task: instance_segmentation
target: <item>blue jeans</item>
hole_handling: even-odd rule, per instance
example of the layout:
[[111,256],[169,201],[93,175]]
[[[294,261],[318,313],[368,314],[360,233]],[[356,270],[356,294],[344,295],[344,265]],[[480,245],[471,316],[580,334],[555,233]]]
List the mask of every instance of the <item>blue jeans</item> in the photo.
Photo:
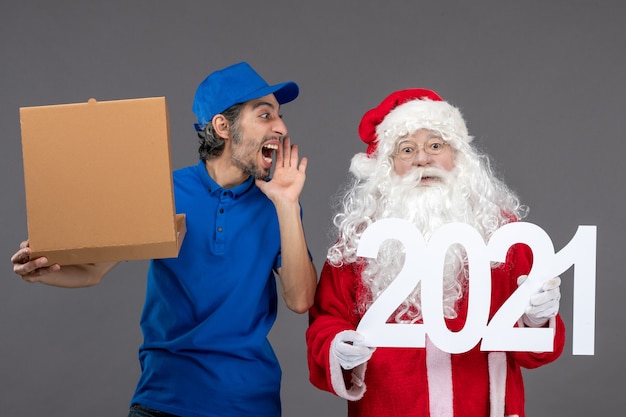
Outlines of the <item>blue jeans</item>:
[[162,412],[144,407],[135,403],[130,409],[128,417],[179,417],[172,414]]

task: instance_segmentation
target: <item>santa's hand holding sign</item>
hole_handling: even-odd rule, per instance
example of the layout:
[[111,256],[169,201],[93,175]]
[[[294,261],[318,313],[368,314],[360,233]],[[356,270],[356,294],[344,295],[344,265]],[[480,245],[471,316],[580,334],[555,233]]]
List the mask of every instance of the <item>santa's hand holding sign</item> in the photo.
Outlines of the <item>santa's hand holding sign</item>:
[[[524,416],[524,392],[521,368],[533,368],[555,361],[564,349],[565,328],[558,314],[560,278],[549,279],[532,295],[518,326],[548,327],[555,331],[552,352],[481,351],[479,344],[466,352],[450,354],[439,348],[426,337],[425,348],[367,347],[363,335],[356,332],[360,320],[403,269],[408,254],[398,241],[391,239],[382,244],[375,259],[359,257],[357,251],[363,232],[372,224],[382,219],[398,218],[411,222],[427,239],[441,226],[451,223],[465,223],[477,230],[486,242],[501,227],[524,217],[527,211],[514,193],[491,172],[488,158],[474,147],[461,113],[430,89],[409,89],[393,93],[364,115],[359,128],[360,137],[368,145],[367,152],[355,155],[350,168],[354,180],[334,221],[338,229],[338,241],[330,248],[321,276],[307,334],[310,378],[313,384],[348,400],[348,416],[396,416],[469,417]],[[469,274],[467,253],[461,245],[452,245],[446,253],[443,271],[442,311],[447,328],[452,332],[462,331],[468,318]],[[490,319],[532,271],[533,254],[527,245],[517,244],[510,248],[504,261],[494,264],[491,270]],[[386,322],[423,325],[422,286],[419,282]]]

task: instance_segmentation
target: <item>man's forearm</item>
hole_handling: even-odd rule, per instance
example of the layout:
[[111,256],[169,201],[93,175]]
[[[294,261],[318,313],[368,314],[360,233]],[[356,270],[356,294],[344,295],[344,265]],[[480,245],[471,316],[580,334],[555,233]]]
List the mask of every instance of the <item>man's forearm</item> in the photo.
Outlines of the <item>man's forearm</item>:
[[316,270],[310,259],[300,215],[300,209],[299,204],[277,207],[280,227],[282,262],[279,272],[283,297],[288,307],[295,312],[302,313],[307,312],[313,303],[317,279]]
[[116,264],[116,262],[89,264],[79,265],[72,265],[62,266],[59,271],[51,272],[41,276],[38,281],[43,284],[52,286],[68,288],[77,288],[93,286],[98,284],[102,279]]

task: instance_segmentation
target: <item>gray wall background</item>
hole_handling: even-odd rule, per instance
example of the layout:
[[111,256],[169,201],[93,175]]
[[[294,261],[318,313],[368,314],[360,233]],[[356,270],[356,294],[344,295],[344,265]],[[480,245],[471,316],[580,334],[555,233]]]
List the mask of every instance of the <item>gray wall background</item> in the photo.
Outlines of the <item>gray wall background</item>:
[[[0,288],[0,416],[124,416],[139,372],[136,351],[142,339],[138,325],[143,301],[147,261],[121,263],[97,288],[67,290],[22,283],[12,272],[9,257],[27,235],[18,107],[100,100],[166,96],[170,114],[173,168],[195,164],[198,156],[191,104],[196,86],[210,71],[246,59],[271,83],[295,79],[301,87],[301,98],[282,109],[292,137],[309,160],[308,179],[302,199],[309,245],[319,269],[331,237],[332,196],[345,181],[351,156],[365,149],[355,131],[362,114],[393,90],[412,87],[430,87],[461,109],[477,142],[493,156],[499,171],[531,208],[529,220],[549,233],[558,251],[570,240],[579,224],[598,225],[596,352],[594,356],[573,356],[569,337],[563,356],[552,365],[526,372],[528,416],[558,416],[621,415],[626,404],[623,316],[626,312],[623,259],[624,155],[625,45],[624,4],[617,1],[482,1],[462,2],[318,0],[307,2],[276,0],[265,2],[189,0],[178,1],[118,0],[81,2],[64,0],[3,0],[0,5],[0,121],[2,128],[0,175],[2,199],[0,252],[6,261]],[[308,318],[288,312],[283,306],[271,336],[284,371],[282,396],[285,416],[344,416],[345,402],[308,384],[304,338]],[[572,328],[572,270],[563,274],[562,318]]]

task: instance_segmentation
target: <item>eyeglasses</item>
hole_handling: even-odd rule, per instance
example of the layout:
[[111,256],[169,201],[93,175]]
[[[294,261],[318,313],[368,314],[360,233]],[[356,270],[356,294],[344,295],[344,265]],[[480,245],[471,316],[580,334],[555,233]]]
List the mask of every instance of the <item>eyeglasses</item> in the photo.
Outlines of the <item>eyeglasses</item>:
[[395,156],[404,161],[411,161],[416,157],[419,152],[420,148],[422,148],[426,154],[433,156],[441,154],[445,148],[450,144],[439,138],[431,138],[424,145],[419,145],[411,141],[403,141],[398,144],[394,156]]

